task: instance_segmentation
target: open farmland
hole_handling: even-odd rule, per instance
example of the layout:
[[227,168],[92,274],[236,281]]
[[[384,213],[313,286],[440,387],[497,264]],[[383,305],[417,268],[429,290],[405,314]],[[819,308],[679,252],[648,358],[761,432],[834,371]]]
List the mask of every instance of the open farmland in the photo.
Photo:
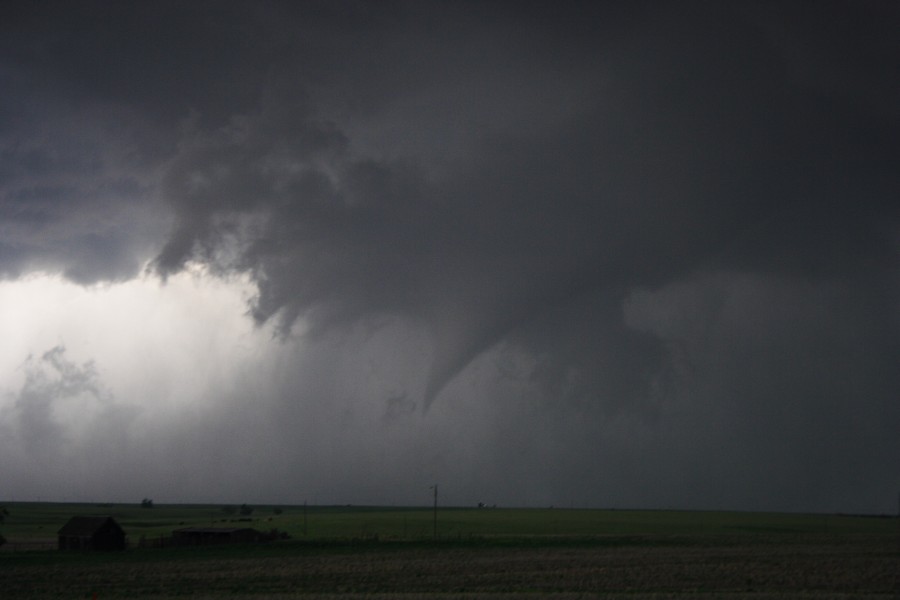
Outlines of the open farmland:
[[[590,594],[635,598],[660,598],[704,594],[737,598],[830,597],[893,597],[900,594],[900,523],[899,519],[775,514],[535,509],[443,509],[438,512],[438,541],[432,540],[432,511],[421,509],[282,507],[280,513],[257,507],[250,525],[262,530],[269,526],[289,531],[293,539],[262,545],[128,550],[121,553],[101,554],[22,551],[0,553],[0,586],[4,597],[52,598],[65,597],[132,598],[299,597],[304,595],[377,598],[403,595],[407,598],[442,596],[473,598],[511,597],[525,594],[564,598]],[[120,520],[130,537],[155,535],[178,527],[234,520],[217,506],[161,506],[151,509],[127,506],[7,504],[11,513],[2,532],[13,541],[54,532],[60,522],[70,515],[104,511]]]

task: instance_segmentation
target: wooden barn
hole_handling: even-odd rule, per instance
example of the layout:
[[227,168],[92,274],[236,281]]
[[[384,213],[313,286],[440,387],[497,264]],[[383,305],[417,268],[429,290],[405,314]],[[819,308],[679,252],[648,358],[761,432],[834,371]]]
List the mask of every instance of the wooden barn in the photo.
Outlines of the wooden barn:
[[74,516],[58,531],[58,549],[63,550],[89,550],[102,551],[125,550],[125,532],[111,516]]
[[229,528],[207,527],[188,527],[172,531],[173,542],[177,545],[204,545],[238,543],[253,543],[263,541],[265,536],[253,528]]

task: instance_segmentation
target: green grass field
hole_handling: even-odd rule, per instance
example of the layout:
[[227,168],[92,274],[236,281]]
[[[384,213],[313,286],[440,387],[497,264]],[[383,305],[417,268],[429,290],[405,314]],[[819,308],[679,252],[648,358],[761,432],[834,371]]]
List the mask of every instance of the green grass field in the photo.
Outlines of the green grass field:
[[[9,513],[0,531],[11,543],[53,539],[58,529],[73,515],[110,515],[118,521],[133,543],[140,538],[169,535],[173,529],[190,526],[251,527],[265,531],[275,528],[286,532],[294,539],[355,539],[416,540],[433,538],[434,514],[431,508],[256,506],[248,517],[227,513],[222,505],[157,505],[152,508],[129,504],[4,503]],[[634,535],[725,535],[759,533],[788,534],[817,533],[891,535],[897,528],[897,519],[853,516],[734,512],[651,511],[575,509],[483,509],[438,507],[437,531],[439,539],[455,539],[477,537],[530,537],[559,536],[580,537]]]
[[[0,531],[10,542],[0,552],[0,594],[5,598],[268,598],[331,597],[349,598],[438,597],[481,598],[538,597],[573,598],[594,595],[635,599],[703,596],[737,598],[887,598],[900,596],[900,518],[724,512],[438,508],[438,540],[433,539],[433,511],[429,508],[281,506],[256,506],[248,522],[218,506],[162,505],[149,509],[134,505],[3,503],[10,513]],[[112,515],[126,531],[132,548],[119,553],[85,553],[27,549],[35,542],[54,542],[56,531],[73,515]],[[288,532],[292,539],[263,544],[154,549],[134,547],[138,539],[169,535],[173,529],[187,526],[248,526],[265,531],[274,528]]]

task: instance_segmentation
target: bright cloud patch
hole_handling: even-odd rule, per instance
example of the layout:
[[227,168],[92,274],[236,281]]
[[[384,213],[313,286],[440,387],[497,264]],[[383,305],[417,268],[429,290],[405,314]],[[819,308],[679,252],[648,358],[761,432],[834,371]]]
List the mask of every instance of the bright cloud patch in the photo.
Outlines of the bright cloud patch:
[[[259,358],[272,333],[257,329],[246,313],[248,300],[256,291],[248,280],[237,277],[224,281],[194,269],[169,278],[165,284],[155,277],[145,277],[124,283],[83,287],[54,276],[39,275],[0,284],[0,312],[5,341],[0,352],[0,368],[12,377],[3,378],[3,407],[20,400],[28,385],[35,385],[37,373],[50,369],[63,378],[75,369],[88,369],[97,389],[96,394],[113,402],[139,407],[146,418],[166,410],[195,408],[234,365]],[[81,412],[94,410],[93,405],[83,405]],[[67,417],[63,426],[73,422]]]

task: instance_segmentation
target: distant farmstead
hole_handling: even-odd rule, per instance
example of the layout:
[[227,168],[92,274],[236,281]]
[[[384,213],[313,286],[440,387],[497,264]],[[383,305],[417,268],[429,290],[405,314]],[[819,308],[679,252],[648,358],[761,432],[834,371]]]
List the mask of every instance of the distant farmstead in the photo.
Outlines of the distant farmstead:
[[85,550],[104,551],[125,550],[125,532],[111,516],[77,516],[71,518],[58,532],[58,549],[63,550]]
[[268,539],[265,535],[252,528],[228,528],[206,527],[189,527],[173,531],[173,542],[177,545],[200,545],[242,543],[255,543]]

